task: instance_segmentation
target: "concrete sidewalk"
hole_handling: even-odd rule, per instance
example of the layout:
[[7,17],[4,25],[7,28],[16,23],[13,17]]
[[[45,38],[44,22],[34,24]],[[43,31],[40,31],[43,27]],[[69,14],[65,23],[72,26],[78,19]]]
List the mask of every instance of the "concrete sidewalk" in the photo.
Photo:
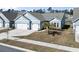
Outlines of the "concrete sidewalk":
[[66,46],[55,44],[54,44],[43,42],[33,40],[25,39],[20,39],[16,40],[19,41],[29,43],[37,45],[43,46],[51,48],[54,48],[67,51],[75,52],[79,52],[79,48],[74,48]]

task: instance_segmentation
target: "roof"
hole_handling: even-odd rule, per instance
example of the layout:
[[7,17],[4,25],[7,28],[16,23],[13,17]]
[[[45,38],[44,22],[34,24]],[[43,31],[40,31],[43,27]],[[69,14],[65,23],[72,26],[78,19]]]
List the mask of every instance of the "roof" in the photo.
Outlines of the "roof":
[[41,21],[45,21],[45,19],[41,13],[29,13],[32,15],[37,18]]
[[45,13],[43,14],[42,14],[45,19],[49,21],[53,19],[54,18],[56,18],[62,20],[62,19],[64,15],[64,13]]
[[73,22],[75,22],[79,20],[79,8],[74,8],[73,13]]
[[23,15],[25,13],[17,12],[10,12],[4,11],[6,12],[2,12],[5,16],[7,18],[11,21],[15,19],[20,15]]

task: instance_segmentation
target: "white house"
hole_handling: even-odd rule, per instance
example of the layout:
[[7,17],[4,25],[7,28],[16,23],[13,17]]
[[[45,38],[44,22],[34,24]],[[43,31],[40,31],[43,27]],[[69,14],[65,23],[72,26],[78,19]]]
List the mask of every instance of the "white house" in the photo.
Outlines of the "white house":
[[72,20],[73,24],[73,31],[75,34],[75,41],[78,42],[79,42],[79,8],[74,8],[73,15],[73,22]]
[[42,23],[46,21],[43,16],[39,13],[26,13],[24,16],[28,18],[31,22],[31,30],[40,30],[42,27]]
[[24,16],[20,16],[19,18],[15,19],[15,28],[18,29],[23,29],[30,30],[31,29],[30,26],[31,21],[27,18]]
[[46,13],[42,15],[45,16],[43,17],[51,23],[49,24],[53,24],[56,28],[61,29],[64,27],[65,23],[65,18],[66,18],[64,13]]
[[2,12],[0,12],[0,27],[3,27],[8,28],[9,22],[10,21],[6,18]]

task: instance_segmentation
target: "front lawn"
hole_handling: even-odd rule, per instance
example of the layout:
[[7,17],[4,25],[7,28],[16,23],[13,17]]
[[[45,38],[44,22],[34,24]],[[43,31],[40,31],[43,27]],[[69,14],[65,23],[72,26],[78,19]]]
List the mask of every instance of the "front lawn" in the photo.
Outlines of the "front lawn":
[[75,42],[73,30],[72,32],[72,28],[68,28],[70,29],[65,29],[64,32],[63,30],[61,35],[54,35],[56,36],[49,35],[47,31],[41,32],[37,32],[30,34],[32,35],[24,36],[19,36],[19,38],[27,39],[31,40],[29,39],[34,40],[41,41],[45,42],[58,44],[72,47],[78,47],[79,49],[79,43]]
[[17,46],[23,48],[32,50],[40,52],[66,52],[66,51],[53,48],[50,48],[46,47],[33,44],[21,42],[17,41],[11,40],[6,41],[6,39],[2,40],[0,40],[0,42],[5,43],[10,45]]

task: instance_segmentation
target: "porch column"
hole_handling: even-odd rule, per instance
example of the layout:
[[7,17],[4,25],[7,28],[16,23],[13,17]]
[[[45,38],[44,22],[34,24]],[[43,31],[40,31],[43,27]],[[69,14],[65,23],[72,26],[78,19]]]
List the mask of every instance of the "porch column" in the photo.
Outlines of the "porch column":
[[29,28],[31,31],[32,22],[33,21],[28,22],[31,24],[29,24]]

